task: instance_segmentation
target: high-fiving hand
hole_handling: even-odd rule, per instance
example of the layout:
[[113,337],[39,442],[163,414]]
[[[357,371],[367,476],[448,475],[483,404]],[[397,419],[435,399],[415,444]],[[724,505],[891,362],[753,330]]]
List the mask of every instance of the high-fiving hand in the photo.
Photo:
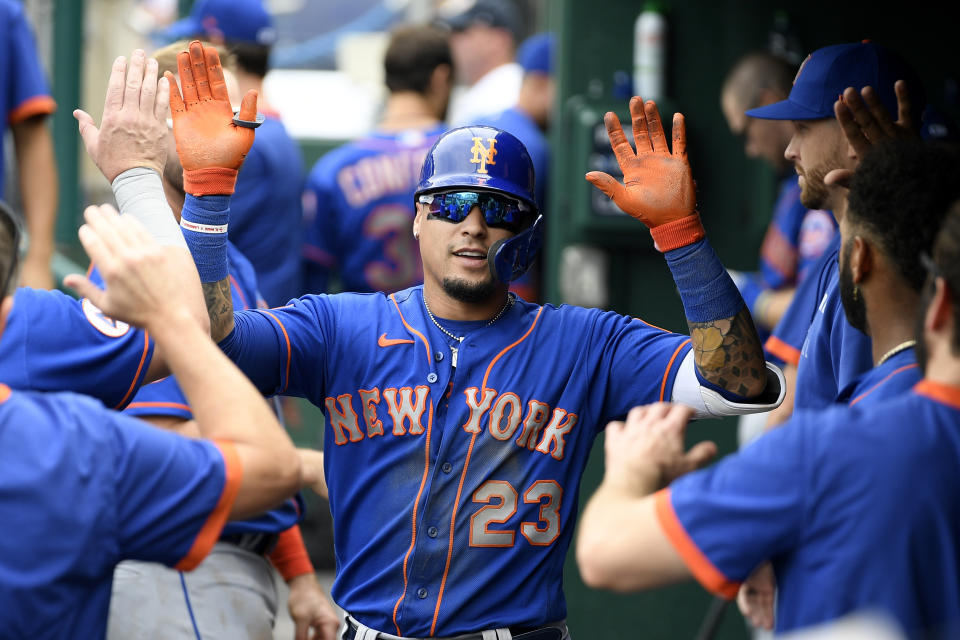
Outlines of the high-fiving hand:
[[673,151],[668,146],[656,105],[653,101],[644,102],[637,95],[629,101],[636,152],[629,145],[618,117],[612,112],[606,113],[604,120],[612,149],[624,176],[623,184],[604,172],[594,171],[586,174],[586,179],[612,199],[620,209],[652,228],[690,216],[696,208],[696,197],[693,179],[686,153],[686,139],[684,117],[681,113],[674,114],[672,130]]
[[[254,140],[254,129],[234,125],[233,114],[219,57],[215,48],[206,48],[197,40],[189,44],[188,51],[179,53],[177,58],[181,89],[177,88],[176,80],[168,71],[165,76],[170,84],[170,105],[178,155],[184,170],[184,186],[187,193],[195,196],[232,194],[237,174]],[[257,92],[250,89],[242,99],[239,115],[240,120],[255,121],[257,112]]]

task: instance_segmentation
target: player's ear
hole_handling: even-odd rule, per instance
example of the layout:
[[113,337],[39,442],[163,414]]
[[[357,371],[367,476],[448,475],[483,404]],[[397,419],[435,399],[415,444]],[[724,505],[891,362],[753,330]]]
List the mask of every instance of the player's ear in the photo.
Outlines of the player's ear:
[[420,233],[420,228],[424,214],[424,207],[419,203],[415,204],[417,212],[414,219],[413,223],[412,232],[415,239],[419,239]]
[[863,282],[870,274],[873,268],[873,248],[870,243],[860,236],[855,236],[852,241],[849,266],[852,277],[854,283],[859,284]]
[[14,299],[13,295],[6,295],[0,303],[0,339],[5,328],[8,316],[13,307]]

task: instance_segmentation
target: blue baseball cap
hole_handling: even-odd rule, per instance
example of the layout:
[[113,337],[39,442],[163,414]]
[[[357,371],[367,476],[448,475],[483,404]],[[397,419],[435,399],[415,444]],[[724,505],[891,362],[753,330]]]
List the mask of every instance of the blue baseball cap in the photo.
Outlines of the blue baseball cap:
[[912,108],[918,113],[923,110],[925,99],[921,83],[913,68],[897,54],[873,41],[827,46],[812,52],[801,65],[788,98],[782,101],[746,111],[746,115],[755,118],[777,120],[805,120],[835,117],[833,105],[847,87],[863,88],[871,85],[893,118],[897,118],[898,109],[894,86],[897,80],[904,80],[908,85]]
[[216,42],[244,42],[267,46],[276,42],[276,33],[271,16],[264,6],[261,0],[196,0],[188,16],[174,23],[157,34],[160,38],[169,42],[192,37],[201,37]]
[[531,36],[522,43],[517,52],[517,61],[526,73],[539,73],[548,75],[552,73],[553,64],[554,38],[553,33],[545,32]]

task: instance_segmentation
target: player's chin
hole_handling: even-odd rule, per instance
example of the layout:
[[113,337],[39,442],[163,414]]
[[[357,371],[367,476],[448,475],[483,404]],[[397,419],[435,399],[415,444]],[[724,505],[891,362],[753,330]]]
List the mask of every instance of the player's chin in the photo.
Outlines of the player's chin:
[[467,303],[478,303],[487,301],[496,291],[496,282],[488,270],[485,275],[457,276],[451,276],[443,279],[442,284],[445,293],[456,300]]

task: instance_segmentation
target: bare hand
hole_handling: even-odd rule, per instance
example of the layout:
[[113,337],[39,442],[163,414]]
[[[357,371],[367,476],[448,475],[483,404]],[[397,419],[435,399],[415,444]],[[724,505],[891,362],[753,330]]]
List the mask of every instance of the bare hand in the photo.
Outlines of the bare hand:
[[[898,120],[894,122],[888,111],[873,88],[868,86],[858,92],[854,87],[848,87],[834,105],[834,112],[849,144],[849,155],[859,162],[873,146],[884,140],[920,137],[918,123],[914,123],[911,114],[911,107],[906,83],[899,79],[894,86],[898,107]],[[837,185],[848,188],[854,169],[836,169],[827,173],[824,179],[826,185]]]
[[679,404],[657,403],[632,409],[628,415],[626,422],[612,422],[606,427],[605,448],[605,472],[604,483],[618,487],[634,495],[644,495],[652,492],[684,474],[703,466],[716,455],[716,444],[704,440],[685,452],[684,439],[686,426],[693,412],[690,408]]
[[121,56],[114,61],[108,85],[101,126],[97,128],[91,116],[79,108],[72,113],[79,123],[79,131],[88,154],[109,182],[125,170],[136,167],[146,167],[162,173],[167,154],[167,129],[166,120],[169,108],[169,85],[165,79],[158,80],[158,67],[155,59],[145,60],[144,51],[137,49],[131,56],[128,73],[126,59]]
[[630,147],[616,113],[608,112],[604,118],[611,146],[624,176],[624,185],[606,173],[594,171],[586,174],[586,179],[606,194],[624,212],[640,220],[650,228],[689,216],[694,212],[696,205],[695,187],[686,153],[686,140],[684,118],[680,113],[675,114],[673,120],[673,152],[668,146],[656,105],[653,101],[645,102],[635,96],[629,101],[636,151]]
[[774,623],[774,599],[776,588],[775,577],[772,566],[768,561],[755,570],[747,580],[743,582],[737,596],[737,604],[744,617],[748,619],[753,626],[772,631]]
[[330,601],[320,586],[314,574],[310,573],[294,577],[288,582],[289,590],[288,606],[290,615],[295,625],[295,640],[307,640],[311,637],[309,631],[313,631],[312,638],[322,640],[336,640],[340,620]]
[[[170,101],[178,155],[185,172],[201,169],[218,168],[239,169],[254,140],[254,130],[235,125],[222,67],[216,49],[210,47],[205,49],[198,40],[189,44],[189,51],[179,53],[177,60],[182,92],[177,88],[175,79],[168,71],[165,76],[171,84]],[[257,91],[251,90],[243,97],[239,117],[251,121],[256,119]]]
[[161,247],[133,216],[121,216],[109,205],[87,207],[84,213],[86,223],[79,230],[79,238],[92,262],[96,264],[105,284],[105,289],[99,288],[82,275],[73,273],[65,278],[64,283],[86,298],[108,316],[151,331],[163,327],[172,319],[200,324],[189,310],[199,303],[192,298],[202,296],[198,275],[189,251],[179,247]]

